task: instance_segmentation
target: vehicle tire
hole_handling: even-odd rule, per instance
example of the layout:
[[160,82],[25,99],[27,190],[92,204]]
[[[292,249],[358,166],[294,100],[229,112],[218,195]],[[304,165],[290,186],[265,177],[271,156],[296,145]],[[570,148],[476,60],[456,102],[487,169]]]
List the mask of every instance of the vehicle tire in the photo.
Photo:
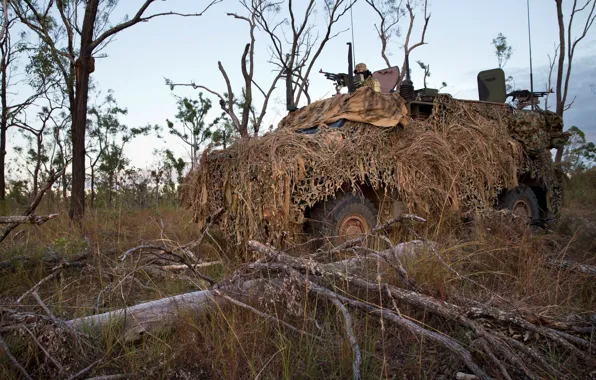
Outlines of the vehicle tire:
[[499,202],[499,209],[508,209],[515,215],[523,219],[527,219],[528,224],[540,218],[540,214],[538,202],[535,194],[531,188],[525,185],[521,185],[506,192]]
[[311,221],[310,232],[316,237],[328,237],[334,244],[338,244],[346,240],[351,236],[357,234],[366,233],[376,225],[377,217],[377,211],[371,201],[363,197],[358,197],[351,194],[340,194],[335,198],[325,202],[322,202],[314,206],[311,212]]

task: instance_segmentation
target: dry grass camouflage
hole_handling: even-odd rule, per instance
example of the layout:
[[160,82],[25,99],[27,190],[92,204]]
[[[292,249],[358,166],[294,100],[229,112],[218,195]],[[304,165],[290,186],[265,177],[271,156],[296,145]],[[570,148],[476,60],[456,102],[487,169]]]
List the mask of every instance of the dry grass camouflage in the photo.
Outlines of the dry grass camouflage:
[[[564,139],[561,119],[554,113],[518,111],[506,105],[457,100],[447,95],[434,98],[431,116],[423,120],[412,119],[407,114],[406,104],[398,94],[380,94],[364,87],[353,94],[341,95],[314,103],[290,114],[279,123],[279,128],[259,138],[239,141],[229,149],[204,153],[199,168],[187,177],[182,191],[184,204],[193,210],[196,218],[201,224],[221,206],[226,209],[220,226],[239,242],[257,238],[278,245],[293,239],[300,233],[306,209],[346,188],[355,191],[360,184],[367,183],[377,192],[396,191],[409,212],[425,216],[450,211],[488,210],[494,205],[500,191],[515,187],[521,174],[526,174],[546,185],[548,209],[556,214],[561,202],[560,185],[548,150]],[[346,123],[340,128],[329,128],[328,124],[346,118]],[[319,127],[316,134],[296,133],[302,129]]]

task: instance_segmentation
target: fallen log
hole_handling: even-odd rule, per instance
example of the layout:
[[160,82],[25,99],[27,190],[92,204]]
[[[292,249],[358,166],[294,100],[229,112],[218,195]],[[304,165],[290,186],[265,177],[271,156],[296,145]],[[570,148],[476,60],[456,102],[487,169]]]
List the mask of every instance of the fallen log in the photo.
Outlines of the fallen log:
[[553,267],[553,268],[569,270],[582,273],[591,275],[596,276],[596,266],[589,265],[585,264],[581,264],[567,259],[559,260],[549,259],[548,262],[549,266]]
[[186,314],[191,314],[196,317],[208,314],[228,301],[222,297],[218,297],[218,292],[223,290],[247,292],[261,281],[251,280],[236,286],[227,286],[222,288],[197,291],[164,298],[139,304],[132,306],[107,312],[74,319],[64,322],[69,326],[77,330],[84,330],[88,328],[95,328],[100,329],[108,326],[123,325],[125,332],[125,340],[130,341],[138,340],[143,334],[156,332],[171,326],[176,319]]
[[13,223],[20,224],[33,224],[40,225],[44,223],[49,220],[56,218],[59,214],[52,214],[45,216],[38,216],[33,214],[26,216],[0,216],[0,224],[9,224]]
[[148,302],[125,308],[66,321],[67,325],[78,330],[83,330],[87,328],[96,328],[100,329],[109,326],[124,324],[126,340],[136,340],[146,333],[151,333],[160,330],[169,325],[180,316],[189,313],[199,316],[211,311],[211,307],[222,304],[223,298],[215,298],[215,290],[202,290],[169,297]]

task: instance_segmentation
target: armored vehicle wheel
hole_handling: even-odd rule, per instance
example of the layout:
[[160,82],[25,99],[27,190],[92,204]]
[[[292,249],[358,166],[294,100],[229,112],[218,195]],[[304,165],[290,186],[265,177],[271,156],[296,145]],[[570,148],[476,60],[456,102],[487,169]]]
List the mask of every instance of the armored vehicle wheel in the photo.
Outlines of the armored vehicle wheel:
[[521,185],[506,192],[499,204],[499,209],[508,209],[515,215],[525,220],[527,220],[528,224],[535,220],[539,219],[540,215],[538,203],[536,196],[531,188],[525,185]]
[[335,198],[326,202],[322,202],[314,207],[311,213],[311,232],[317,237],[326,236],[330,238],[334,244],[338,244],[350,238],[351,236],[368,232],[372,228],[376,225],[377,215],[377,211],[373,204],[367,199],[363,197],[358,197],[351,194],[341,194]]

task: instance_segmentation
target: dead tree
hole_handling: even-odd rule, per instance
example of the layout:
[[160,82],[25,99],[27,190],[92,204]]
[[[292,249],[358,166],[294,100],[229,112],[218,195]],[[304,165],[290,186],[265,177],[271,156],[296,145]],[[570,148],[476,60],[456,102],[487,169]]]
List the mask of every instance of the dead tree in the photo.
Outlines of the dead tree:
[[[277,12],[271,12],[272,5],[259,0],[252,0],[252,12],[257,14],[256,19],[260,28],[268,34],[271,42],[270,49],[272,57],[270,61],[285,77],[290,76],[292,84],[289,89],[290,109],[298,105],[303,94],[308,104],[312,102],[308,91],[309,87],[309,78],[315,64],[328,42],[346,30],[335,32],[334,27],[339,21],[355,4],[356,0],[336,0],[324,2],[325,25],[323,37],[319,39],[315,24],[314,15],[316,11],[314,0],[309,0],[301,20],[296,15],[292,0],[287,1],[287,14],[282,20],[276,21]],[[286,32],[283,27],[288,23],[290,30]]]
[[387,67],[392,67],[388,56],[388,45],[393,37],[400,37],[400,31],[399,24],[401,17],[405,14],[403,6],[403,0],[400,0],[399,3],[389,0],[366,0],[366,3],[372,7],[380,20],[379,25],[375,24],[375,28],[381,43],[381,55]]
[[[254,56],[256,40],[255,33],[258,26],[256,9],[265,9],[274,5],[258,0],[253,0],[250,4],[244,0],[240,2],[247,14],[227,13],[230,17],[247,23],[249,40],[245,46],[240,61],[240,68],[243,80],[242,91],[242,96],[238,97],[234,91],[228,74],[221,61],[218,61],[218,68],[224,80],[226,90],[223,94],[199,84],[192,83],[175,83],[166,78],[166,83],[172,89],[178,86],[190,86],[196,89],[200,88],[218,97],[220,106],[224,112],[229,117],[236,132],[243,138],[247,138],[251,135],[258,135],[264,117],[268,107],[269,100],[282,73],[280,73],[274,77],[266,91],[254,81]],[[253,85],[262,95],[263,99],[258,116],[256,112]],[[248,131],[250,123],[253,131]]]
[[[307,103],[311,102],[309,91],[309,78],[316,62],[328,42],[342,32],[334,33],[334,26],[354,4],[356,0],[336,0],[324,2],[326,28],[321,39],[316,38],[314,22],[312,18],[315,12],[315,0],[309,0],[306,4],[304,15],[301,20],[297,19],[293,2],[288,0],[287,5],[287,14],[281,20],[277,19],[277,11],[283,2],[273,3],[262,0],[241,0],[240,3],[245,10],[244,14],[228,13],[230,17],[246,22],[248,26],[249,41],[245,46],[241,59],[241,69],[243,81],[241,98],[236,96],[227,72],[222,63],[218,61],[218,68],[225,82],[226,92],[222,93],[193,82],[189,83],[174,83],[170,80],[166,80],[166,84],[173,88],[177,86],[190,86],[196,89],[201,88],[218,97],[221,108],[230,118],[235,129],[242,138],[258,135],[268,108],[269,102],[279,80],[290,76],[289,97],[289,109],[294,108],[304,95]],[[254,82],[254,56],[256,40],[255,34],[259,30],[263,31],[269,36],[271,57],[269,61],[275,68],[276,74],[265,88]],[[287,34],[283,29],[286,23],[291,27]],[[257,103],[255,93],[260,94],[261,100]]]
[[[403,46],[404,52],[404,58],[397,85],[399,86],[405,77],[408,70],[406,58],[410,55],[413,50],[425,44],[425,38],[428,25],[431,16],[428,12],[428,0],[418,3],[408,0],[399,2],[384,0],[366,0],[367,4],[374,10],[380,20],[380,24],[375,26],[378,35],[381,42],[381,54],[388,68],[391,66],[387,53],[388,47],[394,37],[398,37],[402,34],[400,32],[399,23],[407,11],[409,18],[409,22]],[[412,34],[415,23],[416,15],[416,9],[419,7],[423,8],[424,22],[419,42],[412,43]]]
[[[563,118],[563,113],[571,107],[575,99],[568,103],[568,88],[571,74],[573,58],[578,44],[584,39],[596,20],[596,0],[582,0],[578,7],[578,0],[573,0],[572,8],[567,27],[566,28],[563,12],[563,0],[555,0],[556,6],[559,31],[559,50],[557,67],[556,88],[556,113]],[[572,37],[573,24],[577,17],[581,17],[585,15],[585,20],[580,30],[580,35],[577,37]],[[563,148],[559,147],[554,161],[560,163],[562,158]]]
[[[78,1],[72,2],[52,1],[42,2],[25,0],[16,2],[11,2],[11,6],[22,23],[35,33],[47,46],[53,61],[63,80],[63,85],[68,96],[72,125],[72,188],[70,218],[79,222],[84,213],[85,205],[85,135],[90,74],[95,70],[93,54],[105,47],[118,33],[139,23],[149,21],[155,17],[174,15],[186,17],[191,16],[200,16],[213,5],[222,0],[213,0],[205,4],[202,11],[198,13],[183,14],[171,11],[147,15],[148,8],[157,0],[145,0],[132,18],[110,27],[108,24],[110,15],[118,2],[102,2],[98,0],[90,0],[84,3]],[[49,24],[45,19],[51,14],[58,15],[60,20]],[[84,10],[79,8],[84,6]]]

